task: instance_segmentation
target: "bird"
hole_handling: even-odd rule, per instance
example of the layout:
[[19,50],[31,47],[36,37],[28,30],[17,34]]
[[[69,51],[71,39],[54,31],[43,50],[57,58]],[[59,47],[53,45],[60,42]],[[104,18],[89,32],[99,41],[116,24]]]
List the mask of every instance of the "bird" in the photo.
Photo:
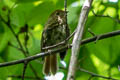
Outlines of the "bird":
[[[70,33],[70,30],[68,24],[66,24],[66,17],[65,12],[67,11],[59,10],[54,10],[56,11],[52,12],[50,16],[49,16],[47,21],[45,25],[42,33],[41,42],[41,52],[44,52],[49,50],[45,50],[42,48],[54,45],[59,43],[65,40],[69,37]],[[57,56],[59,55],[55,54],[51,54],[49,55],[48,55],[44,57],[43,58],[44,61],[43,66],[43,74],[48,75],[52,75],[50,74],[55,75],[57,73],[58,69],[58,63],[57,58],[58,58]],[[66,54],[67,50],[63,50],[65,51],[60,51],[59,53],[61,61],[62,59],[63,61]],[[68,43],[68,41],[65,41],[65,44],[63,45],[58,46],[54,48],[54,49],[67,45]],[[52,50],[53,50],[53,49],[49,49]]]

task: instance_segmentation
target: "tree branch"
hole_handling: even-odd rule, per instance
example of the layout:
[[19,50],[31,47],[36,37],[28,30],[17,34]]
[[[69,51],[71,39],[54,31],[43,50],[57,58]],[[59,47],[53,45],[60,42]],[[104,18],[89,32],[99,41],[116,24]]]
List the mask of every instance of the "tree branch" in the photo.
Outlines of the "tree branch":
[[[50,54],[59,52],[67,49],[72,47],[72,43],[71,45],[68,45],[60,48],[56,50],[52,50],[51,53],[49,52],[38,53],[38,55],[36,52],[36,55],[30,56],[23,59],[11,61],[9,62],[0,63],[0,67],[10,66],[13,65],[17,64],[24,63],[24,61],[31,61],[39,58],[42,57],[46,56]],[[99,40],[100,40],[112,37],[120,35],[120,30],[115,31],[111,32],[98,35],[97,35],[94,37],[88,38],[81,41],[81,45],[82,45],[92,42],[96,41],[97,37],[100,36]]]
[[117,30],[112,32],[101,34],[102,35],[97,35],[91,38],[88,38],[81,41],[81,44],[85,44],[91,42],[96,41],[97,37],[99,37],[99,39],[97,40],[99,40],[111,37],[115,36],[120,35],[120,30]]
[[77,65],[79,53],[80,50],[78,49],[80,49],[82,37],[84,29],[84,25],[88,16],[89,10],[91,6],[92,0],[85,0],[84,4],[81,11],[78,24],[76,33],[75,33],[72,45],[72,52],[70,61],[68,73],[67,78],[67,80],[75,80],[75,76]]

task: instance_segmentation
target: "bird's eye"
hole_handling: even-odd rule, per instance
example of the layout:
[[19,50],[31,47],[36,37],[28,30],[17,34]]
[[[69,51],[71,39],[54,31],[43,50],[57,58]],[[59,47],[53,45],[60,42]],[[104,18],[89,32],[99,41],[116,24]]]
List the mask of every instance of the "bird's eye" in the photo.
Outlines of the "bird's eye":
[[59,15],[61,13],[57,12],[56,15]]

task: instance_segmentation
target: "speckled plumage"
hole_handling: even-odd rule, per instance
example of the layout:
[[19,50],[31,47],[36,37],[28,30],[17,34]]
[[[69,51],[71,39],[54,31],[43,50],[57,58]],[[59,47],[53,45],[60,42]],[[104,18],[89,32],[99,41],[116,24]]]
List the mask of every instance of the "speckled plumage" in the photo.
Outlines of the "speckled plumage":
[[[61,42],[62,41],[63,41],[68,37],[70,33],[68,25],[66,27],[65,22],[66,24],[65,19],[65,12],[61,10],[57,10],[53,12],[48,19],[47,23],[45,25],[42,35],[41,46],[41,51],[45,51],[46,50],[42,50],[43,47],[51,46]],[[55,74],[57,71],[57,54],[52,54],[54,55],[46,56],[44,59],[44,66],[43,70],[44,74],[48,75],[51,74]],[[62,51],[61,53],[60,51],[60,58],[63,59],[64,59],[64,57],[66,53],[66,51]],[[60,45],[59,47],[61,47]],[[66,43],[67,45],[67,42]]]

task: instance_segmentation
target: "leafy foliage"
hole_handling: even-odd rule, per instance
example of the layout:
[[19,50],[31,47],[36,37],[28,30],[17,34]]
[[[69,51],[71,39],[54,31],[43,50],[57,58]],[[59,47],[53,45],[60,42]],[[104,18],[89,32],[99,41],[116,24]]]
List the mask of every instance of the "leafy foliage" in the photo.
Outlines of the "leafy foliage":
[[[12,27],[17,35],[18,35],[23,46],[24,44],[24,31],[25,30],[21,31],[25,25],[25,24],[29,24],[28,31],[29,29],[28,36],[29,34],[28,44],[27,46],[31,56],[40,52],[40,46],[41,34],[45,23],[50,13],[57,9],[63,9],[64,7],[64,0],[4,0],[0,1],[0,14],[6,22],[8,19],[7,17],[9,13],[9,9],[11,10],[10,19]],[[82,46],[81,49],[79,56],[80,63],[77,65],[92,72],[94,72],[100,74],[100,75],[109,76],[120,79],[120,73],[118,69],[117,68],[120,63],[119,59],[120,55],[120,51],[119,49],[120,45],[119,40],[120,40],[120,36],[116,36],[111,38],[102,40],[97,42],[96,45],[94,42]],[[19,59],[24,58],[24,56],[21,51],[17,50],[17,49],[12,47],[9,43],[13,44],[19,48],[19,46],[15,38],[6,24],[0,19],[0,62],[6,62]],[[92,37],[90,33],[88,32],[88,28],[90,28],[96,35],[104,33],[113,31],[118,30],[120,29],[120,24],[113,19],[106,17],[97,17],[90,11],[87,22],[86,24],[83,38],[86,39],[84,38]],[[119,10],[120,5],[120,1],[116,2],[117,3],[110,2],[107,0],[94,0],[91,10],[94,10],[96,14],[103,15],[109,15],[114,18],[119,18],[120,12],[120,8]],[[74,31],[77,25],[80,12],[82,4],[83,4],[84,0],[68,0],[68,12],[69,10],[68,17],[68,23],[70,27],[71,33]],[[9,78],[11,78],[11,80],[19,80],[8,76],[13,75],[22,75],[23,67],[22,63],[18,65],[16,65],[8,67],[0,68],[0,80],[6,80]],[[42,64],[39,63],[35,61],[32,61],[31,63],[41,78],[43,78],[44,77],[42,73]],[[78,70],[76,74],[76,80],[86,80],[91,76],[87,74]],[[26,76],[34,76],[29,66],[28,67],[26,71]],[[70,56],[71,51],[69,50],[67,55],[65,59],[67,66],[68,67]],[[64,72],[65,74],[65,78],[67,75],[67,70],[59,70]],[[93,78],[93,80],[102,80],[104,79],[98,78]],[[43,60],[39,59],[37,60],[41,61]],[[29,79],[24,79],[27,80]]]

